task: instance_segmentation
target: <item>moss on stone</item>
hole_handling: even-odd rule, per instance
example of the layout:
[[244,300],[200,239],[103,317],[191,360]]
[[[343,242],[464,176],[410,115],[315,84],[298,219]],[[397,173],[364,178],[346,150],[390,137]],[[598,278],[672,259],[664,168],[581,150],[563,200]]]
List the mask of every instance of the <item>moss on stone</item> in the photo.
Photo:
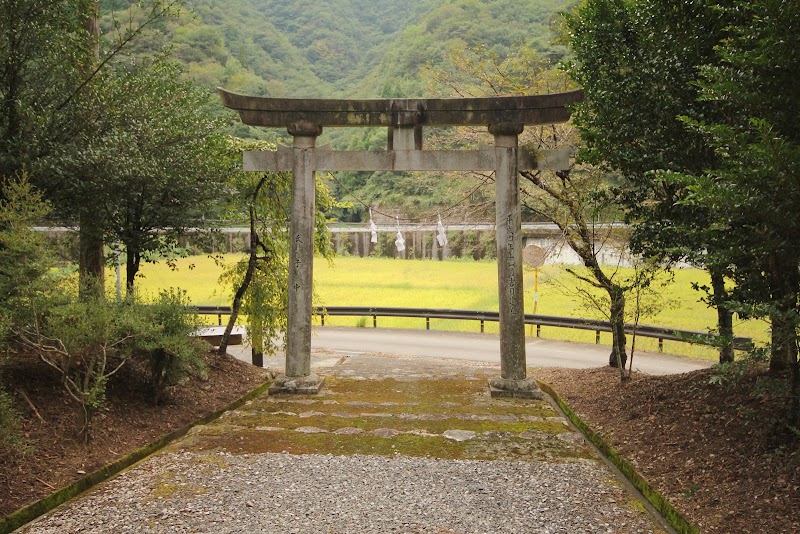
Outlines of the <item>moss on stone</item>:
[[174,482],[175,475],[171,472],[165,472],[159,478],[157,482],[152,488],[150,496],[150,500],[170,499],[175,496],[199,495],[209,493],[205,487],[192,484],[180,483]]
[[[220,419],[184,441],[183,447],[195,450],[222,449],[236,453],[285,452],[296,454],[338,454],[404,455],[442,458],[495,459],[530,461],[568,461],[593,457],[590,449],[561,441],[557,436],[570,430],[559,420],[528,421],[523,418],[554,416],[554,411],[548,403],[541,401],[490,398],[484,380],[454,379],[399,380],[387,379],[366,381],[342,377],[329,378],[324,393],[318,396],[301,396],[261,397],[236,414]],[[475,431],[475,438],[461,443],[442,436],[448,430]],[[402,434],[391,438],[378,437],[370,432],[383,428],[404,432],[420,431],[429,435]],[[346,427],[358,428],[364,432],[354,435],[341,435],[333,432]],[[295,432],[299,427],[314,427],[325,431],[318,433]],[[510,421],[497,420],[499,416],[512,416]]]
[[570,420],[584,435],[631,483],[642,495],[662,516],[678,534],[697,534],[697,529],[692,525],[657,491],[635,469],[630,463],[621,456],[601,437],[596,433],[582,420],[571,409],[552,387],[545,383],[539,382],[541,389],[550,395]]
[[276,431],[268,432],[248,431],[236,435],[224,434],[204,437],[203,442],[191,444],[184,443],[184,448],[189,450],[210,449],[221,449],[231,453],[244,454],[270,453],[351,455],[356,454],[386,456],[403,455],[407,456],[452,459],[527,461],[568,461],[594,459],[592,451],[585,447],[569,446],[558,441],[530,440],[515,438],[503,440],[476,438],[468,441],[458,442],[441,436],[429,437],[404,434],[391,438],[379,437],[369,433],[352,436],[329,433],[307,434],[290,431]]

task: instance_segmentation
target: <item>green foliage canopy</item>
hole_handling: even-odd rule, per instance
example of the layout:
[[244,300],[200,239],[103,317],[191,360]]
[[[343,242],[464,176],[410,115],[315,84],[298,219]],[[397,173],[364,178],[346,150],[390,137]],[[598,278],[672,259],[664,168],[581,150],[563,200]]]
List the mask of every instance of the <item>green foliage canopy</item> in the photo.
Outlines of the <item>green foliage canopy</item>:
[[773,371],[791,370],[792,380],[792,416],[796,425],[800,420],[800,364],[797,359],[800,322],[800,223],[797,218],[800,208],[800,95],[796,89],[795,76],[800,64],[796,53],[800,40],[796,30],[800,15],[790,3],[771,0],[759,0],[755,2],[734,2],[724,12],[732,19],[731,34],[718,46],[719,62],[702,68],[702,99],[717,103],[724,112],[723,120],[711,120],[702,116],[690,116],[689,123],[706,138],[718,157],[721,164],[698,177],[682,176],[691,192],[686,204],[709,207],[718,214],[716,222],[723,237],[715,254],[731,263],[732,276],[736,283],[735,299],[753,314],[770,317],[772,324],[772,355],[770,363]]
[[679,118],[684,115],[719,117],[718,106],[713,102],[699,99],[699,89],[694,83],[702,65],[716,61],[714,49],[724,34],[726,19],[710,2],[666,3],[653,0],[591,0],[582,4],[566,17],[566,29],[574,54],[567,64],[568,72],[585,91],[586,100],[577,106],[573,118],[584,143],[579,155],[582,160],[620,173],[622,180],[617,190],[618,198],[627,211],[628,222],[634,223],[633,246],[636,251],[677,260],[688,257],[701,263],[704,258],[699,252],[711,245],[714,236],[707,235],[711,213],[698,207],[679,204],[686,189],[658,175],[658,171],[673,171],[697,174],[716,165],[716,156],[699,133],[688,130]]

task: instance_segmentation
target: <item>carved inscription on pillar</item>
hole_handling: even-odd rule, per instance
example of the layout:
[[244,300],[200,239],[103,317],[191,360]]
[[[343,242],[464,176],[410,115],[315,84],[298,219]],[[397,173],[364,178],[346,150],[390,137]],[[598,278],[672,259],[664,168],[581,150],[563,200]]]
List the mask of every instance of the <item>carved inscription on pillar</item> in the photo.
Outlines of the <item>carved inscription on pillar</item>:
[[[507,296],[509,304],[509,314],[513,316],[517,316],[518,310],[516,304],[516,293],[518,280],[516,278],[516,264],[513,252],[506,255],[506,260],[509,277],[508,281]],[[508,215],[505,222],[506,228],[506,242],[507,250],[511,252],[514,251],[514,242],[516,238],[516,231],[514,223],[514,219],[512,215]]]
[[[301,236],[298,232],[294,237],[293,241],[293,245],[296,249],[295,254],[294,253],[295,258],[293,264],[295,269],[300,271],[303,263],[299,256],[300,256],[299,249],[302,247],[303,241]],[[299,282],[295,281],[292,287],[293,287],[295,291],[299,290],[301,286]],[[292,277],[296,280],[298,280],[298,277]]]

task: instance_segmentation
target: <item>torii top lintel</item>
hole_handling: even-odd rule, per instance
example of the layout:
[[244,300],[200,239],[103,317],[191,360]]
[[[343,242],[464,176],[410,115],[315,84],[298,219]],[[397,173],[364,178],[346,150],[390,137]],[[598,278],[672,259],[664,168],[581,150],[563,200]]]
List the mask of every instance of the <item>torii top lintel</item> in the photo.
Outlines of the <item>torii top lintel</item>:
[[302,122],[331,127],[426,126],[485,126],[490,124],[513,123],[525,125],[552,124],[566,122],[570,116],[569,106],[584,99],[582,90],[551,94],[530,96],[436,99],[386,99],[354,100],[273,98],[242,95],[217,88],[225,106],[238,112],[243,122],[248,125],[267,127],[283,127]]

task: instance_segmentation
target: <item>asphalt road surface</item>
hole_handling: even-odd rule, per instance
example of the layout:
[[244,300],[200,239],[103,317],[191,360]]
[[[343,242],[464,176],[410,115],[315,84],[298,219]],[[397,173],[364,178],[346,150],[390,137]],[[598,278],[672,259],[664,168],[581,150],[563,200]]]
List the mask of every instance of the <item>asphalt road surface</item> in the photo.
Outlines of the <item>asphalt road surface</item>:
[[[378,328],[314,327],[312,339],[312,366],[319,358],[315,352],[325,359],[350,354],[379,353],[413,357],[455,359],[500,363],[499,337],[493,334]],[[610,351],[610,346],[567,342],[537,338],[528,338],[526,349],[528,367],[592,368],[606,365]],[[633,368],[652,375],[677,374],[709,367],[713,362],[665,354],[637,352],[634,357]],[[246,361],[250,361],[249,346],[231,347],[229,352]],[[265,360],[265,367],[283,368],[284,355],[278,354]]]

